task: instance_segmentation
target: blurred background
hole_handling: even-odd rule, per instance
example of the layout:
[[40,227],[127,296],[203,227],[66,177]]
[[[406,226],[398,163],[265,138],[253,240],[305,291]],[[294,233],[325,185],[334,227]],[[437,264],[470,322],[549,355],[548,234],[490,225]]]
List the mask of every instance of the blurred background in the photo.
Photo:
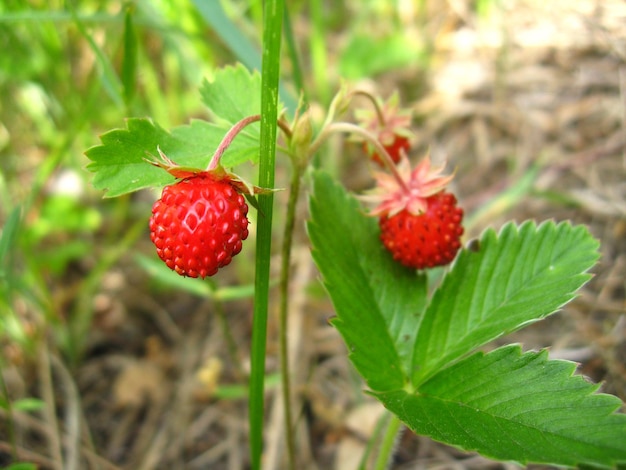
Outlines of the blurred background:
[[[262,2],[182,0],[112,1],[0,1],[0,401],[0,467],[54,469],[242,469],[248,464],[246,379],[251,326],[254,247],[253,235],[233,263],[208,282],[179,278],[160,263],[149,240],[147,222],[158,191],[145,191],[109,200],[91,187],[84,150],[99,144],[99,134],[124,126],[126,117],[149,117],[166,129],[209,117],[200,100],[198,86],[221,66],[239,61],[251,68],[259,68]],[[300,57],[295,61],[285,46],[282,76],[288,105],[297,102],[299,83],[303,82],[314,115],[320,118],[342,81],[388,96],[397,90],[404,106],[414,111],[414,159],[428,151],[457,169],[455,190],[467,215],[466,241],[509,220],[567,220],[588,225],[601,244],[602,257],[583,293],[560,313],[505,339],[522,342],[526,348],[550,347],[551,355],[579,362],[581,372],[610,392],[626,400],[626,2],[614,0],[351,0],[343,1],[287,1],[292,44]],[[356,468],[382,409],[363,393],[363,385],[349,365],[343,343],[327,322],[333,313],[311,261],[304,226],[307,205],[304,199],[296,231],[289,329],[300,468],[349,470]],[[517,468],[457,451],[406,432],[399,442],[393,469]],[[283,427],[278,380],[277,322],[269,319],[266,468],[283,468]],[[323,157],[350,188],[361,189],[371,184],[359,147],[339,136],[325,148]],[[288,163],[278,156],[277,187],[288,186]],[[282,205],[277,205],[275,247],[279,245]]]

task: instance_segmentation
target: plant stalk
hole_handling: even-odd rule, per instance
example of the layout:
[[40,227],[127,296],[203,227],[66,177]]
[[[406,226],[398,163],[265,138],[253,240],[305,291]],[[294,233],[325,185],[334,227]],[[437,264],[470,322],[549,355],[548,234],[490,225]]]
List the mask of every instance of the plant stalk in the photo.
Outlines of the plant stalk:
[[374,468],[376,470],[387,470],[390,466],[390,462],[399,437],[402,424],[400,420],[395,414],[391,414],[391,418],[389,422],[384,436],[381,445]]
[[[256,270],[253,327],[251,347],[251,366],[249,395],[250,457],[252,470],[260,470],[263,445],[264,403],[264,386],[267,324],[269,304],[269,288],[273,203],[273,193],[258,194],[259,215],[257,229],[256,259],[255,266]],[[260,144],[260,157],[258,183],[261,187],[274,188],[275,159],[278,107],[281,36],[284,10],[284,0],[266,0],[264,7],[263,30],[263,39]]]
[[291,259],[297,204],[299,197],[302,173],[299,165],[294,161],[284,231],[281,256],[282,261],[279,286],[280,290],[280,298],[279,337],[281,360],[281,368],[282,388],[284,407],[285,431],[288,462],[288,469],[296,470],[295,446],[294,442],[292,412],[291,407],[291,393],[290,372],[288,352],[288,338],[289,286]]

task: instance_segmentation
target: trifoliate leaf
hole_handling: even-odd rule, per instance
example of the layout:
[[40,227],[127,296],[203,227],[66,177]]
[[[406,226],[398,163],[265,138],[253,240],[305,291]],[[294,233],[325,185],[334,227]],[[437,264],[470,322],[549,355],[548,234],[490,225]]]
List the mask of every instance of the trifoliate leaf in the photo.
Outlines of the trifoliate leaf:
[[[147,119],[132,118],[127,120],[127,128],[111,130],[101,136],[102,144],[89,149],[84,153],[92,161],[86,168],[95,173],[93,184],[95,188],[107,191],[106,197],[114,197],[148,187],[161,186],[174,182],[174,178],[167,172],[150,164],[146,159],[157,156],[159,149],[169,158],[180,166],[197,168],[202,170],[206,168],[212,156],[226,133],[227,129],[206,121],[195,120],[189,125],[174,128],[170,134],[157,124]],[[247,160],[258,161],[258,139],[241,134],[232,143],[222,157],[221,164],[226,167],[233,167]]]
[[396,263],[382,245],[378,237],[379,231],[376,219],[366,215],[355,198],[350,196],[324,172],[318,171],[313,174],[313,194],[310,200],[311,219],[308,224],[308,230],[313,247],[312,253],[334,305],[337,316],[332,322],[344,339],[349,349],[351,360],[373,390],[392,390],[406,385],[413,345],[426,297],[426,286],[425,277]]
[[498,235],[492,230],[487,230],[481,239],[479,251],[463,250],[433,297],[423,319],[415,345],[412,382],[415,386],[444,367],[470,353],[488,342],[539,320],[556,311],[573,298],[578,290],[591,276],[585,272],[593,266],[598,257],[598,243],[584,226],[573,226],[568,223],[547,222],[538,226],[531,221],[518,227],[512,223],[507,224]]
[[[193,120],[190,124],[174,128],[169,132],[150,120],[134,118],[127,120],[127,129],[114,129],[101,136],[102,145],[93,147],[85,153],[92,161],[87,168],[95,173],[93,183],[96,188],[106,190],[108,197],[113,197],[148,187],[171,183],[175,180],[164,170],[152,166],[144,159],[158,155],[158,149],[179,166],[206,169],[212,156],[232,126],[243,119],[260,113],[261,79],[259,73],[251,73],[242,64],[218,70],[211,81],[205,81],[200,94],[214,121]],[[246,161],[259,162],[259,123],[252,123],[244,128],[234,139],[219,161],[224,168],[232,168]]]
[[421,385],[414,395],[401,390],[375,394],[380,400],[415,432],[469,451],[476,451],[485,456],[501,460],[578,467],[585,465],[603,468],[626,468],[626,415],[615,413],[621,404],[619,399],[610,395],[594,393],[599,387],[585,381],[581,376],[572,376],[575,369],[575,363],[559,360],[549,360],[547,351],[522,353],[518,345],[508,345],[487,354],[477,353],[437,373]]

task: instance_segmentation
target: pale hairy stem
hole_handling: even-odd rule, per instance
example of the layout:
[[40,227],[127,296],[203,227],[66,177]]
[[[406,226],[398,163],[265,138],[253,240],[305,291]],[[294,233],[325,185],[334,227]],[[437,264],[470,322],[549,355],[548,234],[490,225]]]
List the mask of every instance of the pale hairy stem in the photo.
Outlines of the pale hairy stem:
[[309,150],[309,155],[313,155],[331,134],[337,132],[343,132],[355,134],[360,136],[367,140],[374,148],[381,158],[386,167],[397,181],[400,187],[407,192],[411,191],[404,180],[401,176],[396,165],[387,151],[377,138],[368,131],[355,124],[344,122],[336,122],[328,125],[318,136],[312,144]]

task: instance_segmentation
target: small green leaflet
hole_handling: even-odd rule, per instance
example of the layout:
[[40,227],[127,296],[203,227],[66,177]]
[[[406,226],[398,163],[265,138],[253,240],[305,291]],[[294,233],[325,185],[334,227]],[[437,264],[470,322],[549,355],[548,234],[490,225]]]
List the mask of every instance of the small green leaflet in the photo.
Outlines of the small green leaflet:
[[477,353],[436,374],[420,386],[418,393],[410,394],[401,390],[374,394],[388,409],[394,413],[415,432],[469,451],[476,451],[487,457],[522,463],[540,463],[565,466],[592,465],[596,468],[622,468],[626,463],[626,415],[615,413],[622,403],[616,396],[594,393],[599,387],[585,381],[581,376],[573,375],[576,365],[569,361],[549,360],[547,351],[523,353],[518,345],[508,345],[495,350],[488,354]]
[[482,235],[479,251],[463,250],[435,294],[425,313],[415,345],[412,382],[416,388],[422,380],[494,339],[517,330],[553,313],[575,297],[576,293],[591,277],[586,273],[598,259],[598,243],[584,226],[573,226],[568,223],[547,222],[538,226],[530,221],[518,226],[512,223],[506,224],[497,235],[491,228]]
[[[213,80],[205,80],[200,90],[203,103],[207,106],[215,123],[224,123],[228,128],[245,117],[261,113],[261,75],[257,72],[249,72],[241,63],[234,66],[227,66],[217,71]],[[258,136],[260,127],[256,125],[248,129],[254,129],[254,134]]]
[[350,352],[350,358],[373,390],[391,390],[406,386],[416,333],[426,299],[426,284],[425,277],[396,263],[382,246],[378,238],[377,218],[368,217],[355,199],[349,196],[327,173],[317,170],[313,175],[313,194],[310,200],[311,219],[307,227],[313,247],[313,257],[323,276],[324,284],[333,301],[338,316],[331,321],[344,338]]
[[[203,101],[208,107],[214,122],[193,119],[190,124],[177,127],[169,132],[151,120],[143,118],[129,118],[124,129],[115,129],[101,135],[101,144],[88,149],[85,154],[91,161],[87,168],[94,173],[93,186],[106,192],[106,197],[115,197],[144,188],[161,186],[174,182],[174,178],[165,171],[150,164],[146,160],[158,156],[158,148],[179,166],[204,169],[230,127],[243,118],[260,113],[260,78],[258,73],[250,73],[242,66],[224,68],[217,71],[212,81],[204,83],[201,92]],[[222,166],[231,168],[247,161],[257,163],[259,156],[259,128],[256,122],[248,126],[234,140],[221,159]]]

